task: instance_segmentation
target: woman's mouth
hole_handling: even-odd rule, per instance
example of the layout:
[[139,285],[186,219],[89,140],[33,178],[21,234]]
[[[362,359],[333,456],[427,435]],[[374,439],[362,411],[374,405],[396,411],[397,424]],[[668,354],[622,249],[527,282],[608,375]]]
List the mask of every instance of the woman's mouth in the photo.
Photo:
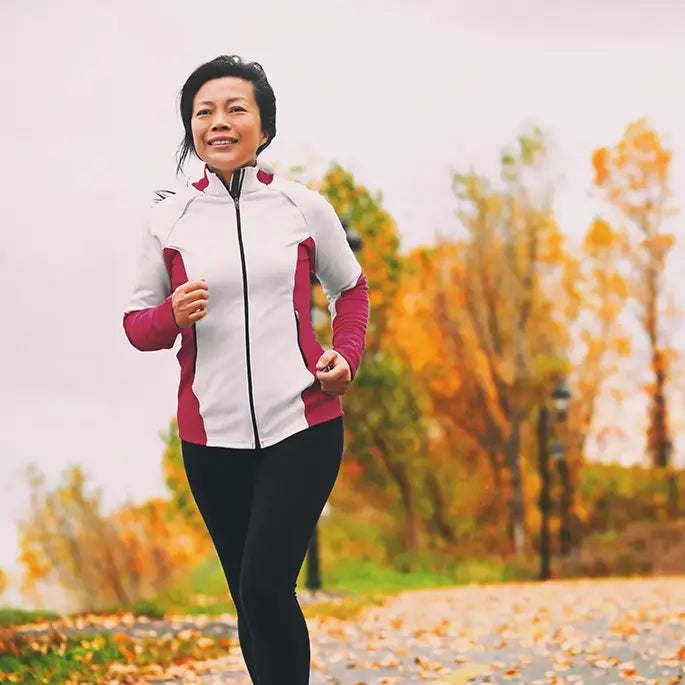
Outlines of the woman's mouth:
[[211,140],[208,144],[213,147],[227,147],[234,144],[238,142],[236,139],[230,138],[219,138],[217,139]]

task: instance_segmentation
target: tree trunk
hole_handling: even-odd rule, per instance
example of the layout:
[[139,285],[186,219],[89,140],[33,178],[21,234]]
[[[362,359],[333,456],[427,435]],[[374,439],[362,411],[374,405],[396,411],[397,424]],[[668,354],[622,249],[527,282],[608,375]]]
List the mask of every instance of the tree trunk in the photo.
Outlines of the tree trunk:
[[400,491],[401,501],[405,516],[405,544],[407,549],[412,550],[417,550],[419,546],[418,530],[414,508],[413,495],[410,483],[403,468],[397,465],[389,465],[389,471],[391,476],[395,481]]
[[446,520],[444,508],[444,501],[440,484],[433,472],[429,472],[426,476],[426,482],[428,493],[432,506],[432,523],[438,535],[447,542],[451,544],[455,542],[455,538],[453,530]]
[[655,374],[655,389],[652,401],[650,435],[650,444],[653,465],[658,468],[666,468],[669,464],[669,442],[666,407],[665,386],[666,377],[663,369],[658,368],[659,360],[662,355],[659,350],[654,350],[652,363]]
[[[648,265],[646,276],[647,284],[644,325],[649,340],[651,356],[651,368],[654,375],[654,389],[650,411],[650,424],[648,430],[648,443],[653,465],[658,468],[667,468],[669,460],[669,440],[667,404],[665,390],[667,376],[666,361],[666,355],[660,345],[659,324],[658,293],[658,279],[659,273],[653,262]],[[645,234],[649,236],[649,231],[644,230]]]
[[515,553],[517,557],[521,558],[525,555],[526,541],[524,514],[524,505],[523,484],[520,460],[520,417],[512,416],[511,421],[510,435],[504,446],[505,461],[510,472],[511,482],[511,488],[509,504],[510,519]]
[[570,516],[571,506],[572,488],[567,460],[563,456],[557,463],[561,486],[560,513],[560,528],[559,532],[560,536],[560,552],[563,557],[568,557],[570,553],[572,541],[571,536],[571,520]]
[[487,454],[493,474],[493,482],[496,496],[498,500],[501,500],[502,494],[502,485],[500,463],[498,456],[498,452],[496,448],[493,447],[487,450]]
[[377,439],[377,445],[380,456],[387,469],[389,474],[399,488],[403,510],[405,515],[405,544],[408,550],[417,550],[419,547],[419,542],[418,529],[415,514],[412,489],[404,467],[401,463],[394,463],[388,456],[389,452],[383,440]]

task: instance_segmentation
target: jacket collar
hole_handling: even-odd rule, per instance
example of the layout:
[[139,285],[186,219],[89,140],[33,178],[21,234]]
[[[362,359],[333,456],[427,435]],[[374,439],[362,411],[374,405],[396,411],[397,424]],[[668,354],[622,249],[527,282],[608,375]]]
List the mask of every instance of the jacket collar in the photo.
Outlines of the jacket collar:
[[258,183],[257,175],[260,171],[258,166],[247,166],[236,169],[232,174],[227,188],[222,179],[205,165],[203,178],[191,184],[198,190],[211,195],[224,196],[229,193],[234,199],[253,191],[257,188]]

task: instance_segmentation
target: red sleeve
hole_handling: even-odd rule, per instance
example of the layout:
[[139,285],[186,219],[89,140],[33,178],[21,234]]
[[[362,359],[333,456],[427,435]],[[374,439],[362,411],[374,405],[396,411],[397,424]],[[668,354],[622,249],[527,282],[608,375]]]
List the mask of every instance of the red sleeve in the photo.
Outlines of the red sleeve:
[[180,329],[175,322],[172,307],[172,296],[170,295],[157,306],[125,313],[123,320],[124,329],[129,340],[133,346],[142,351],[151,351],[172,348]]
[[332,347],[344,357],[350,366],[353,379],[360,365],[365,343],[365,338],[368,321],[369,311],[368,287],[365,276],[362,272],[354,287],[342,292],[335,302],[335,315],[332,322],[333,336]]

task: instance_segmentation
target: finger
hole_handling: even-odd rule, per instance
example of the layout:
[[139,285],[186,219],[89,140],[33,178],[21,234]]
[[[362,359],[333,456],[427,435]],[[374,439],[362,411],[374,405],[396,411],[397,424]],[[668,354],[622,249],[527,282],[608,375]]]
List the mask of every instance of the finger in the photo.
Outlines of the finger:
[[199,290],[192,293],[183,295],[179,298],[179,302],[184,306],[191,305],[196,302],[201,301],[205,301],[205,302],[209,299],[209,295],[207,291]]
[[206,281],[202,280],[196,280],[185,283],[181,287],[183,288],[182,292],[187,294],[202,290],[207,291],[208,287]]
[[334,383],[341,380],[345,377],[345,368],[337,366],[339,367],[334,367],[330,370],[321,371],[320,374],[325,379],[327,383]]
[[207,311],[208,310],[204,309],[203,310],[199,310],[191,313],[190,315],[189,313],[188,320],[191,322],[195,322],[203,318],[207,315]]
[[186,300],[190,299],[203,298],[208,298],[209,296],[208,289],[204,288],[197,288],[182,294],[181,297]]
[[326,351],[318,360],[316,368],[322,370],[328,366],[333,365],[335,361],[337,356],[335,352],[331,351]]

